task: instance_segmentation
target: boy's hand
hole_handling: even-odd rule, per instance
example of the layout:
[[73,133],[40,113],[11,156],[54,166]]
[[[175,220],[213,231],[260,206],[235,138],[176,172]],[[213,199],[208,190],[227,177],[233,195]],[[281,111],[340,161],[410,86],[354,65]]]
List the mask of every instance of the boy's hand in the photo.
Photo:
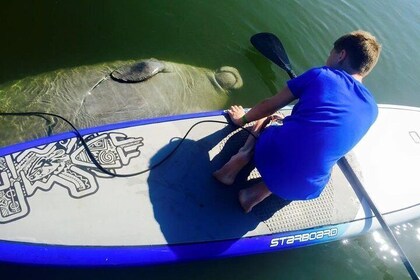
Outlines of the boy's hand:
[[233,123],[234,123],[239,126],[241,126],[246,125],[243,123],[242,116],[244,116],[245,112],[242,106],[238,105],[232,105],[227,111]]

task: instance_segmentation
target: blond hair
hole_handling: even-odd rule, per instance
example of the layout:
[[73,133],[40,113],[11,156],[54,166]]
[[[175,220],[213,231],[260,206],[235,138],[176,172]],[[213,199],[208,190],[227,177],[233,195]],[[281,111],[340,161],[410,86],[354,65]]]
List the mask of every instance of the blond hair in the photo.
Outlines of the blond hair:
[[348,53],[350,65],[353,69],[363,76],[365,76],[373,69],[377,62],[379,58],[381,50],[381,46],[376,39],[372,34],[366,31],[358,30],[344,35],[338,39],[334,43],[334,48],[337,52],[344,50]]

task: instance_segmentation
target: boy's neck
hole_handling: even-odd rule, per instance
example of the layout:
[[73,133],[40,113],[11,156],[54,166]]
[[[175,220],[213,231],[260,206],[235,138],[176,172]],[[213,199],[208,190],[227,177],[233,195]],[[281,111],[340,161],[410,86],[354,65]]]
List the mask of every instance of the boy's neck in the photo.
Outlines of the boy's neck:
[[355,74],[351,74],[351,75],[353,78],[361,83],[362,83],[363,77],[363,76],[357,73]]
[[344,71],[353,77],[353,78],[362,83],[363,77],[363,76],[352,68],[347,60],[344,60],[344,61],[336,65],[336,68]]

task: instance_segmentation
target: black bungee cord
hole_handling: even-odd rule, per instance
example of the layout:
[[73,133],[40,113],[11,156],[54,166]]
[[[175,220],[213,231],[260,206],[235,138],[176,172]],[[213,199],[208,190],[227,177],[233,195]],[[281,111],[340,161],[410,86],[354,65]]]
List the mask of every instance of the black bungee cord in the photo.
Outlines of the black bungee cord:
[[[34,116],[42,118],[48,123],[52,123],[46,116],[52,117],[60,119],[66,123],[71,127],[73,132],[79,140],[85,149],[88,156],[94,165],[102,172],[113,177],[131,177],[139,175],[148,172],[157,167],[170,158],[177,150],[195,126],[204,123],[218,123],[222,124],[235,125],[230,122],[214,120],[205,120],[199,121],[192,125],[171,152],[166,155],[165,157],[155,164],[145,169],[138,172],[127,174],[120,174],[114,173],[106,169],[98,162],[88,146],[82,135],[76,127],[70,121],[63,117],[57,114],[44,112],[0,112],[0,116],[27,116],[31,117]],[[251,135],[257,140],[257,136],[252,133],[248,128],[244,127],[236,126],[239,128],[246,131],[250,135]]]

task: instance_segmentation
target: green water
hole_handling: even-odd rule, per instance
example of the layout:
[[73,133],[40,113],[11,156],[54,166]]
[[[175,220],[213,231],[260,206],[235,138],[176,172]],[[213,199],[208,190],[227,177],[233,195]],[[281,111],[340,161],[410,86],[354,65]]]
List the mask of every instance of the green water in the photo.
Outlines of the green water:
[[[233,94],[228,104],[239,104],[251,106],[261,99],[275,93],[287,80],[286,74],[254,51],[249,41],[250,36],[260,31],[269,31],[278,35],[286,48],[295,70],[298,74],[311,67],[323,64],[334,40],[343,33],[361,28],[374,33],[383,45],[382,57],[371,75],[365,79],[365,83],[373,92],[378,103],[420,106],[419,82],[420,70],[420,54],[417,50],[420,39],[420,0],[392,1],[309,1],[242,0],[212,1],[187,0],[133,1],[44,1],[10,1],[1,4],[0,19],[2,28],[0,48],[0,84],[10,84],[25,77],[59,69],[118,60],[155,57],[161,59],[215,69],[223,65],[230,65],[239,69],[244,81],[244,87]],[[0,274],[13,276],[17,279],[90,279],[408,279],[408,275],[400,261],[379,237],[370,234],[363,237],[284,252],[229,259],[144,268],[86,269],[40,267],[0,264]],[[399,241],[418,271],[420,271],[420,220],[400,226]]]

